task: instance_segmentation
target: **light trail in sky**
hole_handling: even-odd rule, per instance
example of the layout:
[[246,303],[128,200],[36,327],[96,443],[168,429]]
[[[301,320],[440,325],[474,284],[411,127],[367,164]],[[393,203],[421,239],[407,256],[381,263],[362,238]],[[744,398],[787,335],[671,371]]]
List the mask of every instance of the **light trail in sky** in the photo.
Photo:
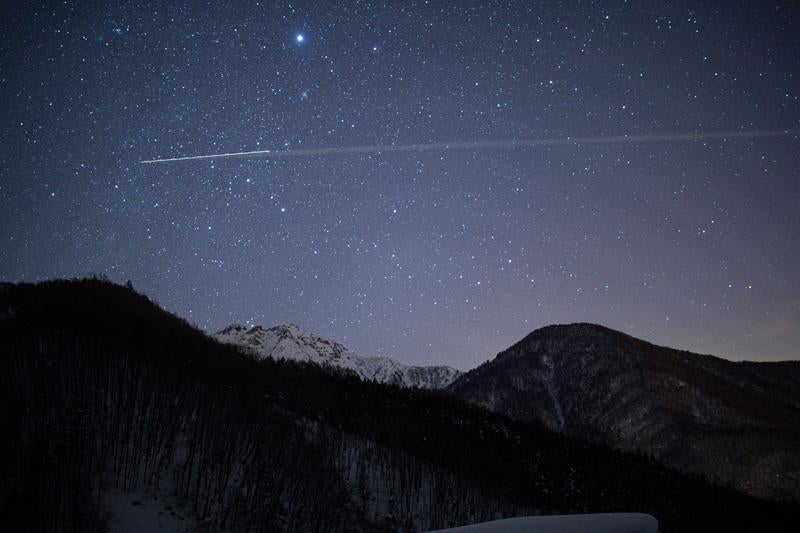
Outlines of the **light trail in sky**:
[[409,144],[368,145],[354,146],[245,151],[144,160],[143,164],[165,163],[198,160],[237,158],[265,158],[269,159],[358,154],[378,154],[392,152],[416,152],[499,148],[504,149],[570,145],[577,146],[590,145],[664,143],[686,141],[726,140],[800,136],[800,130],[753,130],[718,132],[670,134],[545,138],[540,139],[429,143]]

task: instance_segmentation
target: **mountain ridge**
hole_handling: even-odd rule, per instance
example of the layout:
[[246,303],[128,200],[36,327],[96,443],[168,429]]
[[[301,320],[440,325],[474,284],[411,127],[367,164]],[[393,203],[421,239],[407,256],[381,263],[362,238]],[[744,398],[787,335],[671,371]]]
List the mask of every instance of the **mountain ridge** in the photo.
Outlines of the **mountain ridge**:
[[675,469],[704,475],[748,493],[764,497],[800,499],[800,362],[737,362],[657,345],[597,324],[577,323],[538,328],[491,360],[462,375],[447,390],[465,400],[522,421],[539,422],[552,429],[621,449],[646,453]]
[[461,371],[448,366],[422,366],[406,365],[388,357],[365,357],[352,352],[339,342],[306,331],[294,324],[277,325],[267,329],[259,325],[247,328],[239,324],[232,324],[214,334],[213,338],[223,343],[239,346],[260,358],[283,359],[308,362],[352,373],[365,380],[374,380],[381,383],[429,389],[441,389],[446,387],[461,375]]
[[629,454],[547,430],[540,424],[520,423],[436,391],[389,386],[327,371],[313,363],[252,358],[233,346],[222,344],[130,289],[95,280],[20,284],[0,293],[0,308],[9,312],[0,318],[0,409],[0,470],[7,474],[0,483],[0,530],[104,530],[101,494],[109,488],[127,494],[127,509],[141,491],[178,505],[164,510],[209,530],[342,530],[355,531],[428,530],[497,518],[535,514],[641,511],[657,517],[660,530],[797,531],[797,504],[762,500],[710,484],[699,476],[681,475],[640,454]]

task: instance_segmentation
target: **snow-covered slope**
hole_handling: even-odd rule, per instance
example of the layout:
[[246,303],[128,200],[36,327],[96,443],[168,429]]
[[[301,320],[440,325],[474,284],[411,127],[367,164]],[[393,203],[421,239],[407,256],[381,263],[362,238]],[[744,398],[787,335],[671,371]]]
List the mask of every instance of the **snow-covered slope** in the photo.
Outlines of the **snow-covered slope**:
[[404,386],[431,389],[445,388],[459,376],[461,372],[449,366],[411,366],[402,364],[388,357],[366,357],[355,354],[339,343],[305,331],[293,324],[276,326],[268,329],[258,326],[249,329],[234,323],[213,336],[221,342],[241,346],[262,358],[284,359],[310,362],[325,366],[330,366],[353,372],[363,379]]

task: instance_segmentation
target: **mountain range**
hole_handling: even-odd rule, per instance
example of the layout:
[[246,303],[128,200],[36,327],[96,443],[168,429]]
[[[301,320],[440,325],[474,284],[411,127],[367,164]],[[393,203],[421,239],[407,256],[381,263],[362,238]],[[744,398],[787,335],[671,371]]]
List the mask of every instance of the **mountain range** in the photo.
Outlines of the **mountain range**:
[[351,372],[363,379],[401,386],[442,389],[462,399],[523,422],[538,422],[553,430],[623,450],[644,453],[679,471],[701,474],[749,494],[775,499],[800,498],[800,362],[732,362],[721,358],[657,346],[602,326],[580,323],[540,328],[490,361],[466,373],[444,366],[405,366],[392,359],[357,356],[338,343],[305,331],[294,325],[245,328],[234,324],[215,334],[216,340],[241,346],[258,356],[307,362]]
[[368,357],[357,355],[338,342],[307,332],[292,324],[265,328],[257,325],[249,329],[235,323],[218,332],[214,336],[218,341],[239,346],[260,358],[284,359],[294,361],[307,362],[335,368],[341,371],[350,372],[365,380],[374,380],[381,383],[410,387],[429,389],[439,389],[448,387],[462,372],[448,366],[411,366],[400,363],[388,357]]
[[[284,357],[305,333],[296,330],[249,337],[281,339],[268,357],[212,338],[130,288],[95,279],[0,285],[0,502],[0,531],[123,530],[133,521],[183,531],[421,531],[514,517],[584,513],[644,513],[657,518],[659,531],[800,531],[800,503],[755,497],[708,481],[708,476],[681,473],[653,453],[612,444],[620,435],[645,434],[673,445],[669,432],[683,430],[685,420],[659,422],[666,414],[698,411],[695,425],[713,429],[738,419],[746,429],[776,408],[769,431],[793,442],[784,425],[792,416],[792,372],[779,365],[754,378],[707,359],[700,368],[679,361],[698,356],[657,347],[598,326],[576,325],[540,329],[495,359],[437,390],[391,385],[310,357]],[[696,392],[658,401],[668,385]],[[749,445],[752,456],[777,457],[759,442]],[[683,445],[691,449],[704,433],[688,432]],[[608,439],[591,428],[611,426]],[[767,387],[778,386],[771,404]],[[792,462],[784,462],[784,474],[791,474]],[[328,341],[331,354],[344,352]],[[595,365],[594,357],[616,360]],[[645,402],[643,415],[632,403]]]

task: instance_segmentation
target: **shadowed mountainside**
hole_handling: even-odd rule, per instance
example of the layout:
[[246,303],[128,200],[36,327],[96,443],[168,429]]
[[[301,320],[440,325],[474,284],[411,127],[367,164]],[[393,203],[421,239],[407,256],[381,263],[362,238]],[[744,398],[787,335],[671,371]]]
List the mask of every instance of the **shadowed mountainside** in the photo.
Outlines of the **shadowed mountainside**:
[[106,494],[145,494],[170,503],[171,511],[195,530],[299,531],[318,530],[378,531],[425,530],[514,516],[584,512],[638,511],[655,515],[662,530],[797,531],[800,507],[793,504],[766,501],[707,484],[702,478],[675,473],[640,455],[623,453],[555,433],[537,424],[519,423],[441,393],[381,384],[334,374],[316,365],[262,360],[217,342],[130,289],[95,280],[4,286],[0,291],[0,482],[0,530],[102,530],[107,525]]
[[744,492],[770,498],[800,498],[800,362],[738,362],[657,346],[605,327],[589,324],[572,324],[540,328],[487,363],[463,375],[447,389],[464,400],[526,422],[540,422],[554,430],[626,450],[638,450],[680,471],[701,473]]

